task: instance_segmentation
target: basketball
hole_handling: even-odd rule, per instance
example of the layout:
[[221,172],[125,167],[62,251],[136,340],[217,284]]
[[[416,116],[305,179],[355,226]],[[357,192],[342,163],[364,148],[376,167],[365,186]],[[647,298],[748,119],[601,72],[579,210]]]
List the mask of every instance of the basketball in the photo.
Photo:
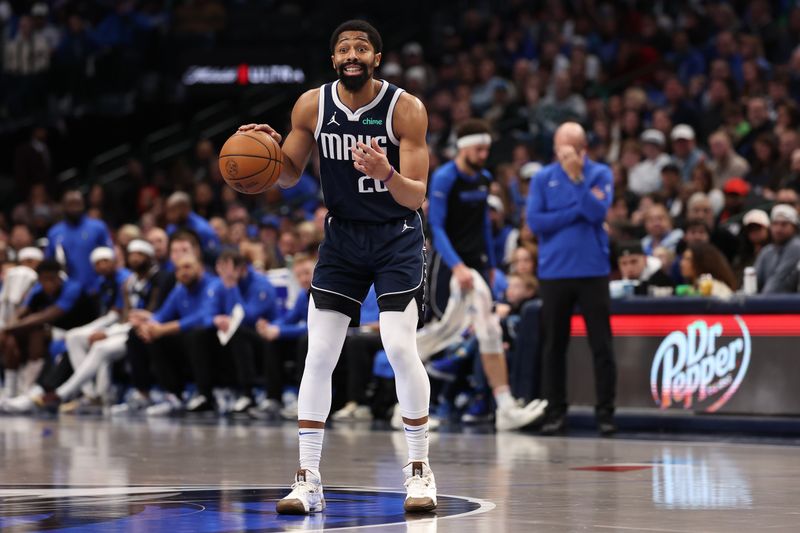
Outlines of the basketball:
[[227,184],[239,192],[247,194],[258,194],[262,193],[275,184],[282,171],[283,163],[283,157],[281,149],[277,142],[269,135],[260,131],[237,132],[227,139],[220,152],[219,159],[220,172]]

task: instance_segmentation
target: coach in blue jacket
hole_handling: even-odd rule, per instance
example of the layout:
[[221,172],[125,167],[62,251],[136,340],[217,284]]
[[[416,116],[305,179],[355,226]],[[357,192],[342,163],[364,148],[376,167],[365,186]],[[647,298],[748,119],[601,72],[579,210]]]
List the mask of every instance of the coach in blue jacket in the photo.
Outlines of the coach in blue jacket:
[[613,179],[610,167],[589,160],[586,155],[586,137],[583,128],[577,123],[569,122],[559,126],[554,138],[554,149],[557,161],[545,167],[533,177],[528,196],[527,222],[539,241],[539,277],[541,281],[542,313],[544,343],[542,375],[544,396],[548,401],[548,414],[542,429],[542,434],[556,434],[564,432],[567,407],[566,388],[566,353],[570,335],[570,324],[574,306],[578,304],[587,325],[590,346],[593,353],[597,399],[596,412],[599,430],[604,437],[616,431],[613,419],[616,379],[616,368],[613,354],[609,314],[610,310],[608,279],[610,268],[608,235],[604,227],[605,216],[613,197]]

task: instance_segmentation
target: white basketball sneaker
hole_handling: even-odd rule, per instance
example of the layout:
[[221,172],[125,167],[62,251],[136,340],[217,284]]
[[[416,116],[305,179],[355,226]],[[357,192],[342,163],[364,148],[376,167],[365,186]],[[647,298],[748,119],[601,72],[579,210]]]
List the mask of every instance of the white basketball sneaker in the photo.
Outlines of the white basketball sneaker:
[[312,513],[320,512],[324,510],[326,506],[320,476],[309,470],[303,469],[299,469],[295,476],[295,481],[291,487],[291,492],[285,497],[277,502],[276,511],[280,514],[302,515]]
[[433,511],[437,506],[436,485],[433,473],[426,463],[414,461],[408,464],[403,470],[406,477],[405,486],[407,490],[407,494],[404,504],[404,511],[411,513],[420,513]]
[[536,399],[524,406],[519,406],[515,405],[504,409],[497,409],[495,416],[495,426],[497,431],[508,431],[518,429],[526,426],[538,420],[544,416],[545,411],[548,401]]

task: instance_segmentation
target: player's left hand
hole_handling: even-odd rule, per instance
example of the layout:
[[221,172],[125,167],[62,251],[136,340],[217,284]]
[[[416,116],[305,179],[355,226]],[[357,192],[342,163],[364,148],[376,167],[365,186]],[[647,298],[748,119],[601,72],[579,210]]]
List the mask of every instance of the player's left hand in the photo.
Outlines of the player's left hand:
[[227,332],[230,327],[230,317],[226,315],[218,315],[214,317],[213,322],[214,326],[220,331],[224,333]]
[[378,144],[377,139],[373,138],[370,145],[358,142],[356,147],[351,150],[354,158],[354,168],[372,178],[382,181],[386,179],[390,173],[391,167],[384,151]]

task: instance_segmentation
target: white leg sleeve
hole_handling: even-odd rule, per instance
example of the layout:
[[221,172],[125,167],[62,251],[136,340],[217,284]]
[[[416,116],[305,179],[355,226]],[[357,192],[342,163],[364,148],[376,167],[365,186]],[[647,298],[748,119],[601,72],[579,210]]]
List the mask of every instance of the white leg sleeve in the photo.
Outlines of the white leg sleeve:
[[479,343],[479,349],[482,354],[503,354],[502,337],[502,330],[499,319],[492,309],[493,300],[490,288],[485,281],[477,272],[473,271],[473,306],[474,311],[472,323]]
[[380,312],[380,333],[384,348],[395,374],[397,396],[402,416],[411,419],[421,418],[428,415],[430,400],[430,383],[426,371],[418,354],[416,340],[416,328],[418,320],[418,313],[416,301],[412,300],[403,312],[390,311]]
[[63,401],[73,398],[84,385],[90,382],[97,375],[100,368],[104,365],[120,359],[125,356],[126,351],[127,333],[112,336],[93,344],[87,355],[79,367],[75,368],[73,373],[68,380],[56,389],[56,393]]
[[311,296],[308,313],[308,349],[304,370],[298,395],[298,420],[324,422],[329,414],[332,400],[332,387],[331,378],[343,346],[350,320],[348,316],[333,310],[318,310]]

